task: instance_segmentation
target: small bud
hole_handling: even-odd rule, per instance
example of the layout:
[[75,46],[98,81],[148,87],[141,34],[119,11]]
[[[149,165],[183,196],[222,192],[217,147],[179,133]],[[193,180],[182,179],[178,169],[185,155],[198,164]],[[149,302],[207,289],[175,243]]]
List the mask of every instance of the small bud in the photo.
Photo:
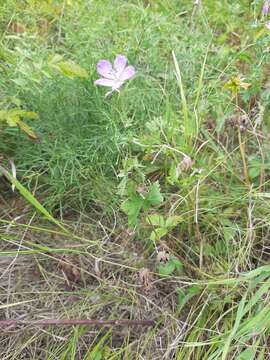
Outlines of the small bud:
[[146,194],[147,190],[145,186],[143,185],[139,185],[141,186],[138,186],[136,190],[137,190],[138,193],[142,195]]
[[194,162],[189,156],[184,156],[183,160],[181,161],[180,166],[179,165],[181,171],[185,172],[187,171],[193,166]]
[[[11,170],[13,178],[16,179],[16,167],[13,161],[11,160],[9,160],[9,163],[11,167]],[[12,184],[12,190],[14,193],[15,189],[15,184]]]
[[170,258],[169,254],[165,251],[164,250],[159,252],[158,251],[157,257],[157,261],[160,263],[164,263],[168,262]]

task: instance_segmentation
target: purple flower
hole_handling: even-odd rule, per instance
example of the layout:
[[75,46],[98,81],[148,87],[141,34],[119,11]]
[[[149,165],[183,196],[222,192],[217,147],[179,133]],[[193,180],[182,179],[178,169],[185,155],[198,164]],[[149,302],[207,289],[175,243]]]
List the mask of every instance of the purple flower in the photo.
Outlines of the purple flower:
[[103,77],[95,81],[95,85],[110,87],[111,91],[107,92],[105,96],[109,95],[114,91],[119,91],[119,89],[124,83],[126,81],[130,79],[134,76],[136,72],[134,66],[127,66],[127,58],[122,55],[117,55],[114,61],[113,65],[107,60],[100,60],[97,65],[97,72]]
[[267,16],[268,14],[270,5],[269,0],[266,0],[264,3],[262,10],[262,14],[263,16]]
[[269,30],[270,30],[270,21],[269,21],[265,23],[266,28]]

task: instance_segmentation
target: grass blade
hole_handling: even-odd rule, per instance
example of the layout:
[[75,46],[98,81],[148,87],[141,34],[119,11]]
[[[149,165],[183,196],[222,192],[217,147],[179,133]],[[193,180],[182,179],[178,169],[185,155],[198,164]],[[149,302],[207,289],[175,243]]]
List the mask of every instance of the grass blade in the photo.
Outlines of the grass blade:
[[4,168],[0,165],[0,170],[11,183],[30,204],[39,212],[44,215],[46,219],[58,226],[62,230],[67,233],[68,231],[65,227],[48,212],[32,194],[14,177]]
[[183,85],[181,73],[178,62],[175,55],[174,51],[172,51],[173,60],[174,62],[176,75],[177,81],[180,91],[182,106],[184,129],[184,135],[186,143],[189,143],[190,140],[195,131],[193,122],[191,122],[189,118],[189,114],[185,93]]

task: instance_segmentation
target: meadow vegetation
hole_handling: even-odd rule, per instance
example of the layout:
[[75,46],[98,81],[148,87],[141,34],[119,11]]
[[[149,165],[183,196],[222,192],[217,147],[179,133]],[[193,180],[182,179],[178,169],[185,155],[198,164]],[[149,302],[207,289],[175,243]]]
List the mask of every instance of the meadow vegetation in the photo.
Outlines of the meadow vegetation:
[[[0,0],[0,216],[1,320],[10,319],[38,321],[44,319],[107,319],[154,320],[155,326],[71,327],[59,326],[43,327],[33,326],[5,327],[0,336],[0,359],[82,359],[86,360],[113,359],[242,360],[269,359],[270,290],[270,202],[269,101],[270,95],[269,68],[269,49],[270,31],[267,25],[268,14],[262,14],[263,1],[160,0]],[[94,85],[98,76],[96,66],[100,59],[113,60],[119,54],[125,55],[136,70],[136,76],[111,95],[105,98],[106,89]]]

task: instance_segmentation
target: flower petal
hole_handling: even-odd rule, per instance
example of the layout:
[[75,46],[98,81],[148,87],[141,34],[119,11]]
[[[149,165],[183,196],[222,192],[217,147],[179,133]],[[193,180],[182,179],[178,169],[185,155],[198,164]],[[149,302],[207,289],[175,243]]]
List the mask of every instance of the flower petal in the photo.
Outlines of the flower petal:
[[117,90],[123,85],[124,81],[120,80],[116,80],[114,83],[113,87],[112,88],[113,90]]
[[115,85],[115,80],[102,78],[100,79],[99,79],[95,81],[95,85],[105,86],[108,87],[112,87],[112,89]]
[[263,16],[267,16],[269,11],[270,5],[269,0],[266,0],[264,3],[262,10],[262,14]]
[[117,55],[114,62],[114,68],[118,76],[122,73],[126,66],[127,62],[127,58],[123,55]]
[[126,67],[120,76],[120,80],[123,81],[129,80],[130,79],[134,76],[136,72],[134,67],[133,66],[129,66],[127,67]]
[[109,79],[113,79],[114,78],[113,73],[112,64],[107,60],[100,60],[97,65],[97,72],[102,76]]

